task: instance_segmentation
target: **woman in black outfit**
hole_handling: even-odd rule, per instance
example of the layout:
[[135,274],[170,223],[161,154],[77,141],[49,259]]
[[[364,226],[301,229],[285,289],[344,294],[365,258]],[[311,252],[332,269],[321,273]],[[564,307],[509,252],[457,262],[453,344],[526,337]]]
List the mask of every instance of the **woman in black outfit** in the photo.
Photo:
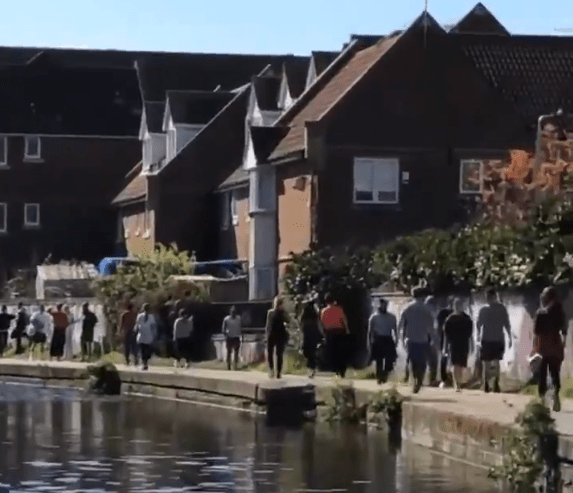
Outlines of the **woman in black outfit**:
[[542,358],[540,367],[537,375],[539,397],[543,399],[547,390],[547,374],[549,370],[554,388],[554,397],[553,410],[557,412],[561,409],[559,393],[561,385],[560,378],[560,371],[564,356],[564,349],[567,330],[566,317],[556,289],[548,286],[541,294],[541,307],[536,314],[534,328],[533,353],[538,353]]
[[[272,309],[268,311],[266,326],[267,348],[267,354],[270,377],[274,379],[275,373],[277,378],[281,378],[284,351],[289,338],[286,326],[288,319],[283,307],[283,299],[277,296],[274,300]],[[276,349],[276,374],[275,372],[274,359]]]
[[300,322],[303,338],[302,351],[304,356],[307,361],[307,366],[310,371],[310,378],[313,378],[316,372],[317,362],[317,351],[318,345],[322,339],[322,334],[319,327],[319,318],[313,302],[309,301],[304,306]]
[[453,376],[456,392],[461,392],[460,386],[463,373],[463,369],[467,367],[468,356],[472,348],[472,341],[473,323],[470,317],[463,310],[463,301],[457,298],[454,302],[454,312],[446,320],[444,328],[446,338],[449,349],[450,359],[451,363],[454,367]]

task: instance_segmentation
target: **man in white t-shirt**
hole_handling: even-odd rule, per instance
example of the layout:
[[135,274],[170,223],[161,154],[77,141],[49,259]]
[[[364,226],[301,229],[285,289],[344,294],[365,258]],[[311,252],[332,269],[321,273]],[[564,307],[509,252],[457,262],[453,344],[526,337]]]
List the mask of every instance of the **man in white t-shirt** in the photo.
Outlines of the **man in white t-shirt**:
[[227,358],[228,369],[231,370],[231,364],[232,356],[234,353],[234,369],[238,370],[238,360],[242,334],[242,322],[241,318],[238,314],[235,306],[232,306],[229,315],[224,318],[222,327],[222,331],[226,338]]
[[53,320],[50,314],[45,311],[44,305],[40,305],[40,310],[33,315],[30,320],[30,329],[29,336],[30,340],[29,353],[29,359],[32,360],[35,347],[39,344],[41,353],[43,356],[44,349],[44,345],[47,341],[48,334],[52,329]]

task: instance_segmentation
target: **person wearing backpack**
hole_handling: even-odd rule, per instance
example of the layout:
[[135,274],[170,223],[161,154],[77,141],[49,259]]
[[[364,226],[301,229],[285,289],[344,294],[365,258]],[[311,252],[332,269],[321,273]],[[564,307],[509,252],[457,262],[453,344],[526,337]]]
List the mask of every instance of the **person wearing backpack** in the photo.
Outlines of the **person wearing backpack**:
[[[274,379],[275,375],[279,379],[281,378],[283,363],[283,357],[289,337],[286,325],[288,322],[288,318],[284,309],[282,297],[277,296],[274,300],[272,309],[268,311],[267,316],[266,328],[267,348],[267,355],[270,377]],[[274,363],[276,350],[276,373]]]

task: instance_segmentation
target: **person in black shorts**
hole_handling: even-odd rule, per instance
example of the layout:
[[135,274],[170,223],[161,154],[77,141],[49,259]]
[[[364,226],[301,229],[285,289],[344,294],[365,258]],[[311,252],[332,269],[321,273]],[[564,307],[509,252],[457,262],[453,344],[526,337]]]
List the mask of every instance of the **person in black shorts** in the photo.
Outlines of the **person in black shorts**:
[[444,327],[450,361],[454,368],[453,373],[454,386],[458,393],[461,389],[461,382],[463,374],[463,369],[467,367],[468,357],[472,349],[472,341],[473,323],[469,315],[463,311],[464,305],[461,299],[454,300],[454,311],[446,320]]
[[4,351],[7,346],[8,340],[8,335],[11,323],[17,316],[7,313],[7,307],[3,305],[0,314],[0,356],[2,356]]

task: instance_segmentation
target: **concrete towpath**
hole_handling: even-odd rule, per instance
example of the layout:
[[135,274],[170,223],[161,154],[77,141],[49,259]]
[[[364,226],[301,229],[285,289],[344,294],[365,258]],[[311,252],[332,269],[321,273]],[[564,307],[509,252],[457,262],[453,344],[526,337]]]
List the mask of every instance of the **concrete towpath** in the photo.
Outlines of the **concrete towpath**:
[[[246,386],[271,386],[310,384],[315,385],[318,399],[328,399],[330,391],[337,382],[352,383],[361,400],[368,399],[379,391],[391,388],[392,384],[378,385],[374,380],[338,380],[333,377],[318,376],[312,379],[300,376],[286,375],[280,380],[271,380],[266,373],[255,371],[231,371],[193,368],[187,369],[153,366],[146,371],[130,366],[120,364],[116,365],[122,376],[122,380],[143,383],[147,380],[153,380],[153,385],[161,385],[162,380],[169,386],[170,377],[184,378],[195,381],[225,383],[224,388],[237,388],[237,395],[242,394],[240,388]],[[460,394],[451,389],[444,389],[425,387],[417,394],[413,394],[410,387],[405,385],[397,385],[397,389],[414,405],[422,409],[426,408],[458,416],[486,422],[504,427],[511,426],[518,414],[532,398],[528,396],[516,394],[489,394],[476,390],[463,390]],[[54,370],[78,372],[84,371],[88,364],[76,362],[60,362],[32,361],[13,359],[0,359],[0,376],[34,376],[33,368],[46,367]],[[573,437],[573,400],[563,399],[561,412],[553,413],[560,435]],[[204,391],[212,391],[207,386],[203,386]]]

